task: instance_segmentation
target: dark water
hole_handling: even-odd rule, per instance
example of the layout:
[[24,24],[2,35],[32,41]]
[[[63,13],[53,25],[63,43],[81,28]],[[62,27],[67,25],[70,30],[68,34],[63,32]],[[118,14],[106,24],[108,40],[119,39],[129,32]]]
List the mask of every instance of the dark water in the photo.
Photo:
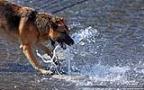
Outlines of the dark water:
[[[40,11],[52,12],[57,15],[65,17],[69,26],[70,26],[72,32],[71,34],[74,39],[76,43],[74,46],[70,47],[65,51],[61,52],[63,50],[58,49],[57,53],[60,58],[65,60],[63,62],[64,66],[62,67],[64,71],[69,73],[69,75],[61,76],[54,76],[50,77],[37,74],[29,64],[19,49],[15,47],[15,45],[7,42],[3,40],[0,40],[0,54],[1,58],[0,71],[0,89],[6,89],[13,90],[11,89],[34,90],[82,90],[118,90],[144,90],[144,28],[144,0],[78,0],[47,0],[43,1],[33,0],[25,0],[21,1],[15,0],[10,0],[19,4],[29,6],[35,8]],[[80,4],[79,1],[86,1]]]

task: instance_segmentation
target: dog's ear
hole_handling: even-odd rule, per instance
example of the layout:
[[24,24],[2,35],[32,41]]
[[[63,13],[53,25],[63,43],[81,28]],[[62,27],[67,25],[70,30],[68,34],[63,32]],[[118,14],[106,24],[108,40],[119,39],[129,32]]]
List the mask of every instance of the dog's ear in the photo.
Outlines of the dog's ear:
[[56,23],[57,22],[57,18],[59,17],[55,16],[53,17],[52,18],[52,22]]
[[58,22],[62,22],[60,21],[64,22],[64,18],[62,17],[61,17],[56,16],[52,17],[52,22],[57,23]]

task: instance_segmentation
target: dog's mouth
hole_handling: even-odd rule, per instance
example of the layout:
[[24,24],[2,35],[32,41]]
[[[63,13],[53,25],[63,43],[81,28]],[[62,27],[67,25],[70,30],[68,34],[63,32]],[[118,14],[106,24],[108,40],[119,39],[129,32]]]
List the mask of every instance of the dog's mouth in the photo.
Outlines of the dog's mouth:
[[62,48],[65,50],[66,48],[66,44],[63,42],[59,42],[59,44],[61,47]]
[[[63,42],[57,41],[57,42],[61,47],[61,48],[65,50],[66,48],[66,44]],[[51,44],[54,48],[56,43],[55,41],[51,41]]]
[[74,40],[72,38],[68,37],[65,38],[67,39],[63,39],[51,40],[53,42],[51,43],[54,47],[55,46],[55,42],[56,42],[60,45],[62,49],[66,49],[68,44],[68,46],[72,46],[74,44]]
[[62,47],[60,48],[66,49],[68,44],[69,47],[70,46],[74,44],[74,41],[70,42],[62,42],[60,41],[62,40],[58,41],[58,44]]

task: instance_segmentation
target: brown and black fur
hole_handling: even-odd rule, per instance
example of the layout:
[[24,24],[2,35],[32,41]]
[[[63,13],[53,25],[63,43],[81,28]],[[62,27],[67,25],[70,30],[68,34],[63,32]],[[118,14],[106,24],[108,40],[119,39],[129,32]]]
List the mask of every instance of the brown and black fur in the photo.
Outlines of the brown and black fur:
[[[69,30],[63,19],[63,18],[58,17],[56,16],[50,15],[47,13],[40,13],[31,8],[13,4],[5,0],[0,0],[0,36],[4,37],[8,40],[16,41],[19,42],[21,48],[24,54],[35,69],[39,71],[43,74],[51,74],[52,72],[48,70],[45,70],[38,62],[33,52],[34,47],[37,47],[44,51],[49,55],[52,57],[52,52],[55,45],[55,42],[58,42],[63,49],[66,49],[65,44],[70,45],[74,44],[74,42],[70,36],[68,35],[69,31]],[[52,49],[48,48],[42,44],[48,40],[52,43],[50,44],[54,47]]]

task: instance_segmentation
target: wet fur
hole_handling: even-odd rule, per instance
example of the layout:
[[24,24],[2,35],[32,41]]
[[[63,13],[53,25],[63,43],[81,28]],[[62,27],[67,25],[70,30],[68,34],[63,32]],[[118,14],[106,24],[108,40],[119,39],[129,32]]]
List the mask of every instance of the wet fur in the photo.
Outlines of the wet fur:
[[[68,32],[69,32],[67,27],[61,18],[55,17],[57,16],[50,15],[47,13],[40,13],[31,8],[17,5],[15,4],[13,4],[5,0],[0,0],[0,35],[1,37],[4,33],[5,34],[7,39],[12,39],[20,43],[20,47],[22,50],[24,54],[35,69],[39,71],[43,74],[51,74],[52,72],[48,70],[45,70],[38,62],[34,55],[33,51],[34,47],[40,48],[41,50],[45,51],[48,55],[52,57],[52,54],[53,48],[48,48],[43,45],[43,42],[50,40],[53,47],[56,41],[60,43],[61,44],[65,43],[69,45],[71,45],[74,43],[73,41],[68,34]],[[59,28],[58,27],[58,23],[62,25],[64,25]]]

